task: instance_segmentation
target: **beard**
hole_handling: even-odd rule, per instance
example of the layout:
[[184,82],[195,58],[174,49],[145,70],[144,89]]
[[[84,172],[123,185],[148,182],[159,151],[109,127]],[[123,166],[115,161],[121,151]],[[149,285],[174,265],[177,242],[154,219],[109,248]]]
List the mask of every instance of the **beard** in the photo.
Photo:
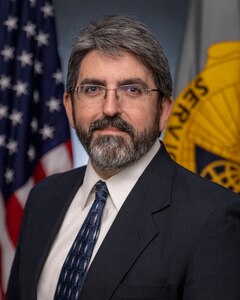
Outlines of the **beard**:
[[[107,117],[94,121],[90,126],[88,131],[85,130],[75,122],[76,133],[79,139],[93,163],[102,170],[108,171],[121,169],[140,159],[145,154],[149,151],[159,136],[159,111],[154,117],[149,127],[140,132],[134,130],[133,126],[122,120],[119,116]],[[127,134],[123,136],[115,135],[107,135],[94,137],[94,132],[109,127],[119,129]]]

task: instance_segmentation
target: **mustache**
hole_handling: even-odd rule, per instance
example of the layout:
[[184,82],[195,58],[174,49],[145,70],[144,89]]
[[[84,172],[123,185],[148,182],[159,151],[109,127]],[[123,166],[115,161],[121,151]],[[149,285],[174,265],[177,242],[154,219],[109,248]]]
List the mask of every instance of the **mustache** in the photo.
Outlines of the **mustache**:
[[118,129],[128,133],[131,137],[134,137],[134,130],[132,126],[125,121],[123,120],[119,117],[118,116],[108,117],[105,116],[104,118],[97,120],[91,123],[89,130],[89,134],[90,132],[92,134],[95,130],[99,130],[104,129],[110,127]]

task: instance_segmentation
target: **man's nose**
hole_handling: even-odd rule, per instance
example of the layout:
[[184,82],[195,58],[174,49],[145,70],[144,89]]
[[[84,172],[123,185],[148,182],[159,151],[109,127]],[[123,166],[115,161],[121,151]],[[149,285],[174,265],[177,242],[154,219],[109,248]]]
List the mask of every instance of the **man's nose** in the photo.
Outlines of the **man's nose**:
[[102,100],[102,107],[103,113],[107,116],[112,116],[117,115],[121,113],[121,106],[120,106],[118,94],[117,95],[116,89],[107,89],[104,97]]

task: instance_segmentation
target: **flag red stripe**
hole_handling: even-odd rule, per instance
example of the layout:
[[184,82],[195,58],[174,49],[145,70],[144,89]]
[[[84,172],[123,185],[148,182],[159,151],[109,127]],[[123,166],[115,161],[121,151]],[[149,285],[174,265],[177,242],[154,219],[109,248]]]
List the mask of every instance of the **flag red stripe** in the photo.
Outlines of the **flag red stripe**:
[[41,163],[41,161],[39,161],[39,162],[35,170],[34,169],[33,178],[35,183],[36,183],[41,180],[45,178],[46,176],[46,174],[43,167]]
[[6,205],[6,219],[7,227],[9,234],[10,237],[14,245],[16,246],[20,229],[22,218],[23,213],[23,209],[20,204],[16,196],[14,194],[9,197],[7,202]]
[[73,161],[73,157],[72,144],[71,140],[69,140],[65,143],[69,156],[70,156],[70,160]]

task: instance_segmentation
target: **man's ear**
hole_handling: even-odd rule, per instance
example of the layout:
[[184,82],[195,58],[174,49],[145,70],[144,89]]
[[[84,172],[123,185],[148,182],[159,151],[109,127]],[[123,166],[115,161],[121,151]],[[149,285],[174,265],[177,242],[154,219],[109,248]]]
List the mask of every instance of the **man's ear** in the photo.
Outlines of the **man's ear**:
[[173,100],[172,98],[164,97],[161,104],[161,108],[159,124],[159,131],[162,132],[166,126],[167,122],[171,112],[173,105]]
[[74,128],[75,128],[74,120],[73,115],[73,105],[72,101],[71,96],[69,93],[65,92],[64,91],[63,101],[67,116],[71,127]]

